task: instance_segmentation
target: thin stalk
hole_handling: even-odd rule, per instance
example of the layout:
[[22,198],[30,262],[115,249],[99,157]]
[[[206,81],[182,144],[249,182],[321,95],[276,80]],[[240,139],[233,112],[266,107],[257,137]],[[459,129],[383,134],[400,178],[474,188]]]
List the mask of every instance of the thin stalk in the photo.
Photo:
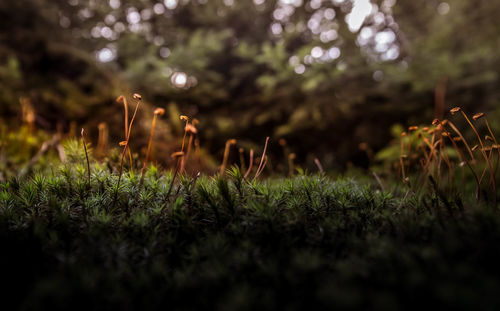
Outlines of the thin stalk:
[[134,168],[133,167],[133,162],[132,155],[130,149],[131,148],[128,148],[127,153],[128,153],[129,161],[130,169]]
[[154,112],[154,116],[153,117],[151,131],[147,149],[147,151],[145,159],[141,173],[141,177],[139,185],[139,190],[141,189],[144,179],[144,177],[149,158],[153,142],[154,133],[157,119],[158,114],[159,115],[163,115],[165,110],[161,108],[157,108]]
[[[423,167],[425,169],[433,156],[434,153],[433,146],[426,137],[422,136],[422,140],[427,147],[429,147],[429,151],[428,153],[424,145],[422,145],[422,149],[424,153],[424,162],[425,160]],[[425,171],[424,172],[425,174]]]
[[195,151],[196,161],[195,160],[196,166],[195,171],[199,171],[201,166],[201,154],[199,144],[199,140],[200,139],[196,138],[194,140]]
[[440,153],[444,154],[443,155],[443,157],[442,157],[448,168],[448,187],[449,185],[450,194],[452,193],[453,185],[453,174],[451,161],[450,161],[447,153],[446,152],[444,141],[443,139],[440,148]]
[[181,164],[181,173],[183,173],[185,169],[185,166],[189,158],[191,151],[193,143],[195,144],[195,149],[196,147],[196,142],[195,138],[198,132],[196,126],[199,122],[198,119],[194,118],[189,126],[185,125],[190,135],[188,143],[187,152]]
[[236,140],[235,139],[231,139],[227,141],[226,140],[225,148],[223,156],[223,161],[220,170],[219,174],[222,176],[224,175],[228,160],[229,156],[230,148],[232,145],[236,144]]
[[193,144],[194,134],[190,133],[186,155],[181,164],[180,172],[183,173],[185,169],[185,165],[187,162],[188,161],[191,150],[192,142]]
[[[126,140],[128,136],[129,124],[128,126],[129,120],[128,122],[129,117],[128,106],[126,98],[124,96],[120,96],[119,98],[118,96],[117,102],[121,102],[120,101],[123,103],[124,111],[124,130],[125,138]],[[130,167],[131,169],[133,164],[132,161],[132,157],[131,152],[129,147],[128,152],[129,159]]]
[[407,160],[407,175],[410,175],[411,165],[411,160],[412,142],[412,135],[413,127],[410,127],[410,129],[408,133],[408,143]]
[[404,160],[403,160],[405,156],[404,151],[404,140],[407,134],[405,133],[407,132],[403,132],[401,135],[400,148],[400,159],[401,175],[403,183],[404,183],[406,178],[405,173],[405,169]]
[[258,169],[254,178],[255,179],[259,177],[263,171],[265,167],[268,162],[268,156],[266,155],[263,163],[259,171]]
[[264,148],[259,165],[257,169],[257,172],[255,176],[254,175],[254,180],[260,175],[261,169],[263,170],[262,166],[263,166],[265,160],[267,148],[270,137],[268,136],[266,139]]
[[296,154],[294,153],[290,153],[288,157],[289,175],[289,176],[293,176],[294,174],[295,168],[294,161],[296,157]]
[[87,165],[88,181],[88,185],[90,189],[91,179],[91,172],[89,159],[88,155],[88,151],[86,145],[85,136],[85,132],[83,128],[82,128],[81,133],[82,143],[83,143],[86,159]]
[[250,173],[252,169],[254,160],[254,151],[255,150],[251,149],[249,155],[249,166],[243,178],[246,179]]
[[498,167],[498,163],[500,162],[500,148],[498,148],[499,145],[497,140],[492,130],[486,117],[487,116],[484,116],[484,120],[488,130],[495,143],[495,144],[497,147],[497,160],[495,166],[495,176],[497,171]]
[[473,154],[472,150],[462,134],[454,124],[450,121],[447,122],[450,126],[461,139],[465,146],[470,156],[473,163],[475,163],[475,158]]
[[112,205],[113,208],[116,203],[119,189],[119,187],[123,171],[123,164],[125,155],[128,148],[131,132],[132,126],[136,116],[139,107],[142,99],[138,99],[132,119],[131,119],[127,133],[127,138],[125,142],[124,149],[123,149],[120,161],[120,167],[118,180],[116,189]]
[[186,122],[184,132],[184,134],[181,147],[181,152],[183,152],[184,151],[185,141],[187,134],[187,126],[189,123],[189,119],[185,116],[181,116],[181,120],[185,120]]
[[[190,119],[186,116],[182,115],[180,117],[181,120],[185,121],[184,134],[181,146],[181,152],[184,152],[185,142],[186,137],[188,132],[189,120]],[[181,173],[182,173],[184,166],[185,157],[182,157],[179,169],[180,169]]]
[[128,110],[128,106],[126,98],[122,96],[120,96],[119,99],[121,99],[122,102],[124,107],[124,130],[125,138],[129,137],[128,136],[128,121],[129,117]]
[[428,153],[424,145],[426,144],[423,141],[424,137],[422,133],[420,136],[421,140],[417,147],[417,151],[419,150],[423,153],[424,157],[424,159],[427,159],[428,155]]
[[436,177],[435,179],[436,183],[436,187],[439,187],[439,184],[441,180],[441,168],[443,160],[442,152],[443,140],[442,136],[441,135],[439,142],[439,151],[437,154],[438,158],[436,172]]
[[472,173],[475,179],[477,185],[476,194],[476,199],[479,200],[480,196],[480,184],[479,179],[476,173],[472,167],[469,161],[465,156],[461,150],[457,145],[451,136],[449,132],[448,132],[443,128],[444,133],[446,133],[446,135],[450,140],[462,159]]
[[239,156],[240,164],[240,168],[242,172],[246,170],[246,168],[244,156],[244,150],[243,148],[239,148]]
[[427,174],[428,169],[430,165],[431,161],[433,157],[437,157],[436,152],[436,147],[439,143],[439,141],[434,143],[436,135],[436,131],[434,131],[430,142],[429,141],[424,135],[423,138],[422,138],[424,142],[429,148],[429,152],[424,165],[424,174]]
[[316,158],[315,157],[314,162],[318,168],[320,172],[321,175],[324,175],[325,173],[325,172],[322,165],[321,164],[318,158]]
[[[488,167],[485,167],[482,172],[481,174],[480,181],[481,183],[485,175],[488,170]],[[489,151],[489,155],[488,156],[490,160],[492,157],[493,149],[492,147]]]
[[491,181],[493,185],[494,195],[494,199],[495,207],[497,204],[497,197],[496,186],[496,182],[493,169],[488,157],[486,154],[483,142],[477,130],[468,117],[461,109],[460,111],[461,113],[467,121],[473,130],[477,137],[481,146],[481,152],[483,156],[484,157],[490,171],[490,183]]
[[169,197],[173,188],[174,183],[179,171],[182,159],[184,155],[183,152],[176,152],[175,154],[174,152],[174,157],[178,158],[177,159],[177,161],[173,177],[172,178],[165,200],[168,200]]

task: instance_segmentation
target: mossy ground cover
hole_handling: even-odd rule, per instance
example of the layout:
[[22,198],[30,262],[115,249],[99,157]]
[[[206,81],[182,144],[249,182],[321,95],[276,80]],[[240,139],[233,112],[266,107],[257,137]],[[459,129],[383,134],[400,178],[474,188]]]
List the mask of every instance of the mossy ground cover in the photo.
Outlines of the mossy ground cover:
[[94,165],[89,185],[84,166],[66,166],[49,173],[3,182],[0,186],[0,268],[5,289],[3,303],[11,309],[36,310],[136,310],[158,309],[189,310],[203,309],[234,310],[256,309],[291,310],[318,308],[385,310],[443,307],[458,309],[497,309],[500,305],[500,246],[500,215],[494,208],[460,197],[449,198],[430,189],[426,195],[408,195],[396,189],[384,193],[370,183],[346,178],[331,178],[318,175],[301,175],[292,178],[246,181],[235,168],[224,177],[182,177],[167,197],[172,175],[152,167],[148,170],[144,183],[139,190],[140,175],[128,171],[123,177],[114,203],[117,176],[99,165]]

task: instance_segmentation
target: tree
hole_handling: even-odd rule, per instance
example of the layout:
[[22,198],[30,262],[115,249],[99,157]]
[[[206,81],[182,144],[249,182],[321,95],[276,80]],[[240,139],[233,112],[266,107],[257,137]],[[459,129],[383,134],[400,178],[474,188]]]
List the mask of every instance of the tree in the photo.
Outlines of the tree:
[[266,136],[287,138],[302,158],[313,153],[323,155],[329,166],[362,157],[357,145],[364,140],[377,149],[382,147],[390,137],[389,127],[396,122],[409,124],[427,121],[433,117],[434,89],[439,81],[447,79],[447,102],[464,106],[481,101],[485,110],[496,102],[499,63],[497,53],[499,28],[494,21],[500,6],[492,1],[453,0],[448,3],[431,0],[417,2],[385,0],[335,0],[331,1],[273,0],[238,1],[170,0],[103,1],[87,0],[54,1],[24,0],[12,5],[0,5],[1,25],[7,35],[0,38],[5,60],[0,75],[13,95],[4,95],[3,101],[12,105],[13,99],[29,90],[42,111],[56,110],[66,118],[91,123],[95,114],[112,115],[119,107],[111,105],[112,98],[120,92],[140,91],[155,106],[169,105],[170,110],[198,117],[205,144],[213,151],[221,150],[226,139],[237,136],[245,147],[253,147]]

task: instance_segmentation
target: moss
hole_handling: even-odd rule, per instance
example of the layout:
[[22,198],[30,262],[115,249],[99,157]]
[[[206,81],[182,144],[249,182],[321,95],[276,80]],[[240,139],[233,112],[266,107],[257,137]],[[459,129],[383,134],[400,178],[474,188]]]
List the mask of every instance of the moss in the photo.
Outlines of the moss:
[[20,180],[14,179],[0,184],[0,241],[2,248],[0,267],[5,282],[12,284],[6,302],[23,309],[156,309],[161,307],[173,309],[301,309],[316,307],[387,309],[416,308],[426,302],[448,307],[485,309],[499,304],[500,277],[497,266],[500,255],[497,245],[500,240],[500,216],[490,208],[468,199],[451,199],[440,194],[410,195],[405,199],[397,192],[380,192],[369,184],[361,184],[352,179],[331,179],[320,175],[247,182],[235,166],[230,170],[227,178],[195,177],[182,176],[175,184],[170,197],[166,196],[172,177],[171,173],[164,174],[156,168],[150,169],[140,190],[137,174],[131,172],[123,174],[116,205],[111,206],[118,177],[94,163],[89,188],[84,170],[68,165],[51,174],[40,174]]

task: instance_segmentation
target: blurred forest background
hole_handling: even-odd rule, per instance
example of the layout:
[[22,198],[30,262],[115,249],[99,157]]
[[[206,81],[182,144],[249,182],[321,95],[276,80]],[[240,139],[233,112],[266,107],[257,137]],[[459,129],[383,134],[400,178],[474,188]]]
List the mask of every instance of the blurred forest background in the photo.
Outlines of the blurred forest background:
[[154,107],[164,107],[167,112],[157,133],[162,148],[174,151],[183,132],[179,113],[198,118],[201,144],[216,159],[221,158],[226,139],[237,138],[239,146],[261,149],[266,136],[271,136],[271,154],[282,154],[278,140],[283,137],[300,162],[311,163],[316,155],[328,169],[344,169],[348,163],[364,166],[368,165],[367,148],[375,152],[385,147],[391,139],[391,129],[396,123],[405,126],[427,123],[451,107],[459,106],[471,112],[488,111],[494,128],[500,128],[500,22],[500,1],[482,0],[398,0],[68,0],[18,0],[0,2],[0,121],[4,130],[18,127],[23,117],[22,102],[33,106],[36,129],[47,133],[70,132],[72,123],[89,131],[95,146],[99,122],[107,122],[113,144],[123,140],[123,107],[114,100],[121,94],[141,93],[145,104],[139,115],[135,144],[142,147],[147,143],[148,133]]

